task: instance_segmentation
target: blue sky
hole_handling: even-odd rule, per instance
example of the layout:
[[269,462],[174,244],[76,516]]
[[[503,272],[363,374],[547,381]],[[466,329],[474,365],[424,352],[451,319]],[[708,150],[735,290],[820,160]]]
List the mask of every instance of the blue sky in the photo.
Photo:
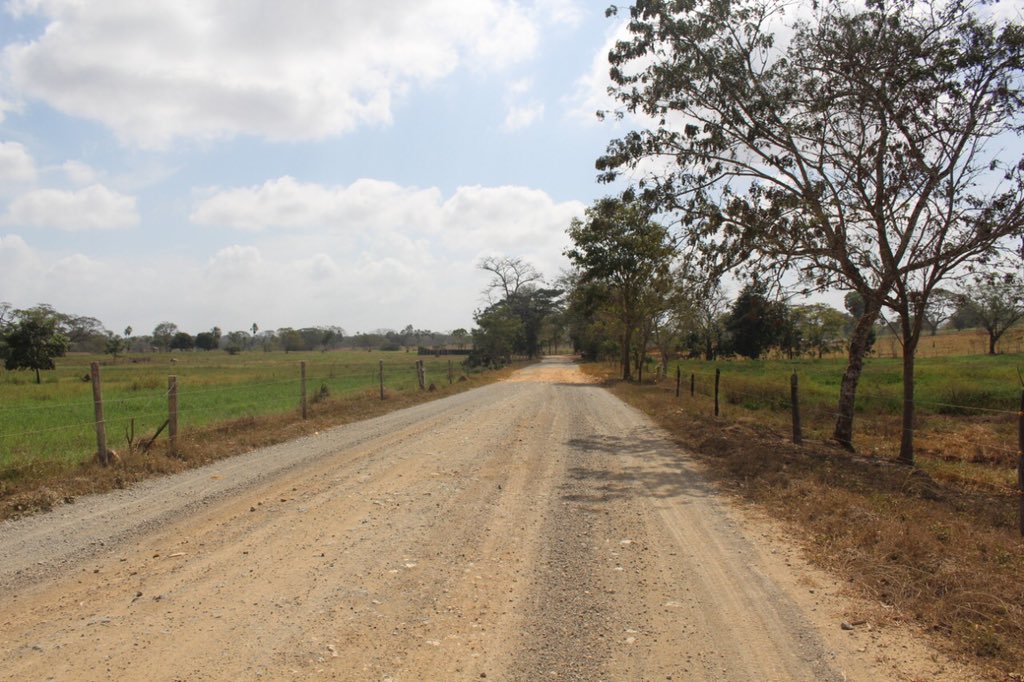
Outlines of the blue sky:
[[0,15],[0,299],[20,307],[46,302],[65,312],[95,316],[116,332],[130,324],[140,334],[166,319],[193,333],[218,325],[225,330],[339,324],[350,332],[409,325],[443,330],[470,326],[487,277],[474,266],[485,255],[524,257],[551,278],[564,266],[565,228],[592,200],[611,191],[595,182],[594,160],[621,130],[596,120],[592,112],[605,102],[605,56],[618,23],[604,17],[604,4],[577,0],[393,0],[382,2],[301,0],[289,3],[158,0],[137,3],[81,0],[8,0]]

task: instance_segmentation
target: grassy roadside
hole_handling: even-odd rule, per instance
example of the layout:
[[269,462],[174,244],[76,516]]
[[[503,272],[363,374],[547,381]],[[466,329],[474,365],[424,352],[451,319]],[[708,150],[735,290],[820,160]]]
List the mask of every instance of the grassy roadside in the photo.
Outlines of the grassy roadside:
[[[383,362],[386,388],[396,391],[418,391],[415,366],[418,359],[425,362],[428,381],[447,386],[448,358],[419,357],[412,353],[347,351],[285,353],[256,351],[231,355],[221,352],[155,353],[134,354],[114,360],[109,357],[73,353],[58,360],[56,369],[43,373],[43,382],[37,385],[31,372],[0,372],[0,472],[13,462],[43,459],[77,464],[90,458],[96,447],[90,362],[99,362],[108,439],[114,449],[124,445],[129,434],[152,434],[168,417],[167,389],[170,375],[176,376],[178,389],[178,417],[181,428],[202,427],[253,416],[264,416],[293,410],[300,400],[300,363],[305,363],[308,397],[353,395],[378,387],[380,366]],[[460,373],[459,358],[453,359],[453,372]]]
[[786,429],[765,419],[765,412],[731,405],[726,417],[713,418],[707,397],[674,397],[674,385],[635,385],[610,380],[607,366],[591,365],[583,369],[601,378],[615,395],[651,416],[704,464],[710,476],[728,492],[786,522],[803,541],[810,560],[847,580],[851,589],[874,605],[856,618],[878,625],[900,621],[916,623],[941,648],[953,656],[968,658],[987,671],[991,679],[1023,679],[1024,660],[1024,544],[1017,530],[1017,493],[1009,486],[971,476],[934,475],[928,466],[911,469],[893,464],[883,458],[852,455],[818,440],[799,447],[790,444]]
[[122,460],[114,466],[103,467],[93,460],[73,461],[67,459],[24,458],[8,462],[0,471],[0,521],[51,509],[54,505],[73,502],[78,496],[122,488],[149,477],[182,471],[261,447],[283,442],[333,427],[367,419],[499,381],[507,377],[516,369],[529,363],[519,363],[500,370],[469,374],[465,380],[450,384],[440,382],[435,391],[421,391],[406,386],[386,389],[385,400],[381,402],[378,388],[365,388],[310,403],[308,419],[303,421],[298,410],[246,416],[228,420],[184,427],[179,433],[179,452],[177,457],[168,457],[166,440],[163,436],[148,453],[119,451]]

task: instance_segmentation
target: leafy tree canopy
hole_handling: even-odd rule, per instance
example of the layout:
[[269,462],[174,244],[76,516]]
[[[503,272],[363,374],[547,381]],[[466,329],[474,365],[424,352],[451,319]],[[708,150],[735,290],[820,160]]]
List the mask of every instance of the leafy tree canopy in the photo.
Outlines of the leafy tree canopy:
[[857,291],[866,305],[849,343],[850,363],[841,388],[835,436],[840,443],[851,445],[854,395],[872,325],[884,306],[898,315],[904,349],[904,437],[900,459],[912,461],[913,359],[930,296],[943,279],[1007,246],[1007,239],[1024,233],[1024,156],[1008,157],[1000,137],[1021,132],[1024,26],[1015,21],[986,19],[971,0],[869,0],[865,6],[834,0],[810,3],[810,19],[786,21],[786,5],[775,0],[696,1],[639,0],[629,8],[629,38],[618,42],[609,55],[618,115],[641,114],[652,124],[612,142],[597,164],[602,179],[611,182],[627,171],[638,177],[635,194],[657,210],[676,214],[685,244],[708,270],[742,266],[761,275],[796,271],[805,290],[835,288]]
[[70,348],[70,339],[60,331],[60,319],[47,307],[39,307],[31,309],[14,311],[13,321],[5,325],[0,344],[0,352],[4,360],[5,368],[9,370],[28,369],[35,371],[36,383],[41,383],[40,370],[50,370],[55,368],[55,358],[63,356]]

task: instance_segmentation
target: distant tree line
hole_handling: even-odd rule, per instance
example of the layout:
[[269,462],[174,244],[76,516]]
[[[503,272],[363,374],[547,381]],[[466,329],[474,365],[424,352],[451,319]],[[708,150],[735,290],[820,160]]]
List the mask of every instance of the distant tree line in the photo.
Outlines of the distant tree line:
[[413,350],[420,346],[466,348],[471,334],[465,329],[442,332],[414,328],[411,324],[401,331],[382,329],[349,336],[341,326],[324,326],[262,330],[254,322],[248,329],[225,332],[218,326],[193,334],[180,329],[174,322],[161,322],[148,334],[137,334],[130,325],[120,333],[109,330],[96,318],[63,313],[46,304],[18,310],[7,302],[0,302],[0,359],[8,370],[26,369],[35,371],[39,383],[40,371],[54,368],[55,360],[69,352],[108,354],[115,360],[127,353],[168,352],[207,352],[220,351],[235,354],[245,351],[327,351],[345,348],[365,350]]

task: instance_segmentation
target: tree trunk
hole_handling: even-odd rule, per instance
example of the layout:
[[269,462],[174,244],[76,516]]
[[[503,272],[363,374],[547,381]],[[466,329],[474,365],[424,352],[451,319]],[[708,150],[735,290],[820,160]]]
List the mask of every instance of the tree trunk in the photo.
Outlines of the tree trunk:
[[632,376],[631,368],[632,360],[630,351],[631,333],[631,328],[628,324],[623,333],[622,363],[623,369],[622,381],[632,381]]
[[36,382],[37,384],[41,384],[41,380],[39,368],[35,368],[35,372]]
[[998,337],[996,335],[989,333],[989,344],[988,355],[996,355],[996,345]]
[[899,456],[899,463],[913,465],[914,461],[914,417],[915,413],[914,396],[914,368],[916,339],[913,343],[905,339],[903,357],[903,394],[902,429]]
[[851,334],[848,358],[848,365],[841,382],[835,427],[833,437],[841,446],[852,451],[853,447],[852,440],[854,411],[856,392],[872,329],[880,309],[880,305],[866,303],[865,310]]
[[915,414],[914,393],[915,386],[914,369],[916,350],[920,336],[920,327],[911,328],[909,320],[903,319],[903,393],[902,430],[899,457],[900,464],[913,465],[914,461],[914,418]]

